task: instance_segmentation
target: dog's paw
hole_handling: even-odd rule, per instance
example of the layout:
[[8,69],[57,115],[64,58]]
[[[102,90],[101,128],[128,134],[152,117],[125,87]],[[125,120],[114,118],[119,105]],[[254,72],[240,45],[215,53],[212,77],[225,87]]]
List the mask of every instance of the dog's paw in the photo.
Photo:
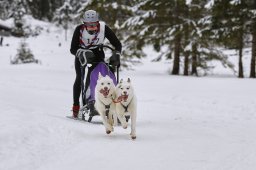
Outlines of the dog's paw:
[[122,127],[124,128],[122,129],[127,129],[128,125],[126,122]]
[[131,133],[130,135],[133,140],[137,139],[136,138],[136,134]]
[[133,136],[133,134],[131,137],[134,141],[136,139],[136,135]]
[[113,132],[114,130],[115,129],[111,126],[110,125],[107,129],[106,127],[106,133],[108,131]]

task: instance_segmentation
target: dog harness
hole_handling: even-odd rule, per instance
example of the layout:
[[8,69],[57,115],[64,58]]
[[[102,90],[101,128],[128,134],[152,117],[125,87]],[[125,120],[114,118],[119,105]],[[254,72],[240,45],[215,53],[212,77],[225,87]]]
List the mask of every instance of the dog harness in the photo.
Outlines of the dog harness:
[[105,116],[107,116],[108,117],[110,109],[111,102],[109,105],[105,105],[101,100],[101,102],[105,107]]
[[105,114],[108,118],[110,107],[110,103],[109,105],[105,105]]
[[130,103],[126,106],[121,103],[121,104],[125,110],[125,112],[128,112],[128,108]]
[[128,112],[128,108],[133,99],[134,98],[132,98],[129,104],[126,106],[121,103],[120,103],[123,107],[125,110],[125,112]]

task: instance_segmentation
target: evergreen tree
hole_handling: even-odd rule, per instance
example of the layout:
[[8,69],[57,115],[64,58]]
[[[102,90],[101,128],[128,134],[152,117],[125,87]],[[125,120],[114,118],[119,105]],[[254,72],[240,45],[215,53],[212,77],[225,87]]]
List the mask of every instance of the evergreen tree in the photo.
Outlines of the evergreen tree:
[[219,0],[215,0],[214,5],[212,10],[213,12],[213,27],[215,34],[216,39],[220,44],[224,44],[226,47],[231,48],[238,50],[239,54],[238,69],[238,75],[239,79],[244,77],[243,66],[243,50],[245,43],[246,38],[247,38],[250,33],[249,31],[248,33],[249,27],[248,22],[250,19],[249,13],[250,14],[248,6],[248,1],[244,0],[244,1],[233,0],[231,1]]
[[34,58],[34,56],[29,48],[27,43],[24,41],[23,40],[20,44],[20,46],[17,50],[17,54],[14,59],[14,60],[11,61],[11,64],[17,64],[28,63],[32,63],[32,62],[36,63],[40,62],[38,60]]
[[18,1],[14,1],[14,3],[16,7],[17,8],[13,11],[14,12],[9,15],[14,18],[14,22],[15,26],[13,30],[13,35],[16,36],[20,37],[25,35],[24,28],[24,22],[25,22],[23,18],[23,16],[27,13],[26,10],[26,5],[25,1],[19,0]]
[[161,56],[169,58],[173,57],[173,65],[172,74],[179,74],[181,57],[184,56],[184,75],[188,75],[190,62],[192,59],[192,67],[191,74],[198,75],[197,70],[199,68],[205,70],[209,69],[208,62],[212,60],[220,60],[225,65],[229,67],[233,66],[228,62],[227,57],[223,55],[220,51],[213,48],[213,43],[210,38],[211,34],[210,30],[211,20],[210,10],[204,7],[210,2],[207,0],[193,0],[189,1],[181,0],[163,0],[161,1],[148,0],[142,1],[135,7],[137,7],[134,17],[129,18],[125,23],[131,32],[128,36],[127,41],[133,43],[137,51],[141,50],[144,45],[152,44],[156,51],[162,51],[162,47],[168,47],[166,51],[162,52]]
[[44,20],[52,21],[53,17],[54,19],[54,14],[57,8],[58,8],[64,4],[65,0],[36,0],[30,1],[32,0],[26,0],[28,5],[29,5],[29,10],[30,10],[33,17],[37,19]]
[[56,15],[54,16],[54,20],[57,21],[58,25],[62,25],[65,30],[65,40],[67,40],[67,36],[68,24],[72,21],[73,15],[72,16],[73,10],[73,9],[71,5],[69,0],[66,0],[62,6],[60,8],[56,9]]
[[5,0],[1,0],[0,3],[0,19],[5,19],[3,20],[7,19],[11,11],[10,6],[10,4],[13,2],[11,1],[12,2]]
[[165,0],[159,1],[149,0],[143,1],[145,0],[140,0],[137,5],[132,8],[133,12],[133,16],[126,20],[122,27],[124,28],[128,28],[129,33],[125,39],[125,43],[130,45],[131,56],[143,57],[144,55],[141,48],[149,44],[153,45],[154,49],[159,52],[162,51],[163,46],[166,45],[168,47],[166,51],[162,52],[162,56],[170,58],[171,56],[171,52],[174,47],[175,46],[171,43],[175,38],[174,34],[176,34],[180,28],[179,26],[172,28],[172,25],[174,25],[174,16],[172,12],[175,6],[175,1]]

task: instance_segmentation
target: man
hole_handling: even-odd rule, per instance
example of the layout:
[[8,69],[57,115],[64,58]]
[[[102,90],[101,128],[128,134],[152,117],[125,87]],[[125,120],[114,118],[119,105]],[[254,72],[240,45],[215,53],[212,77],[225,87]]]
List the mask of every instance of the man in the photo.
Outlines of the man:
[[[114,62],[118,65],[120,65],[120,57],[122,46],[120,42],[113,31],[103,22],[99,20],[98,13],[93,10],[89,10],[84,13],[83,20],[83,24],[78,25],[75,30],[72,39],[70,52],[76,56],[81,52],[82,48],[90,49],[93,52],[94,56],[93,58],[87,58],[87,63],[91,63],[92,65],[90,68],[89,66],[86,79],[85,90],[87,90],[90,82],[90,74],[96,66],[98,62],[104,62],[105,55],[103,49],[99,47],[93,46],[94,45],[104,44],[104,40],[106,37],[114,47],[117,52],[115,58],[119,60]],[[78,57],[75,57],[75,64],[76,78],[73,87],[73,117],[77,118],[78,114],[80,108],[79,101],[81,90],[81,73],[82,75],[81,65]],[[94,104],[93,100],[87,104],[91,113],[95,113]]]

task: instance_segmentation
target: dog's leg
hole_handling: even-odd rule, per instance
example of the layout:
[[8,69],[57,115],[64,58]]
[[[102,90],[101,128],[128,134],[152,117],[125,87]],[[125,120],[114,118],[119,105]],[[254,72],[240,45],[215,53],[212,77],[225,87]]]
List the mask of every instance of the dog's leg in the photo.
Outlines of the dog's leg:
[[125,116],[123,113],[121,116],[121,114],[117,112],[116,114],[121,123],[122,126],[125,130],[128,126],[128,123],[126,121]]
[[136,139],[136,122],[137,112],[135,109],[131,114],[131,134],[130,134],[132,139]]
[[126,121],[124,111],[121,109],[123,109],[121,105],[122,104],[117,104],[116,107],[116,113],[117,117],[121,123],[122,126],[125,130],[128,126],[128,123]]
[[118,121],[117,114],[115,113],[113,113],[113,117],[114,121],[113,119],[114,123],[114,126],[118,126]]
[[117,126],[118,125],[116,113],[116,108],[115,104],[112,103],[110,107],[110,111],[112,116],[112,122],[113,120],[112,125]]
[[110,110],[108,117],[108,122],[112,127],[114,123],[113,120],[113,115],[111,111]]
[[108,122],[108,120],[106,118],[105,114],[101,112],[98,111],[102,119],[103,125],[104,125],[106,129],[106,133],[109,134],[112,132],[113,132],[114,129],[113,128]]

